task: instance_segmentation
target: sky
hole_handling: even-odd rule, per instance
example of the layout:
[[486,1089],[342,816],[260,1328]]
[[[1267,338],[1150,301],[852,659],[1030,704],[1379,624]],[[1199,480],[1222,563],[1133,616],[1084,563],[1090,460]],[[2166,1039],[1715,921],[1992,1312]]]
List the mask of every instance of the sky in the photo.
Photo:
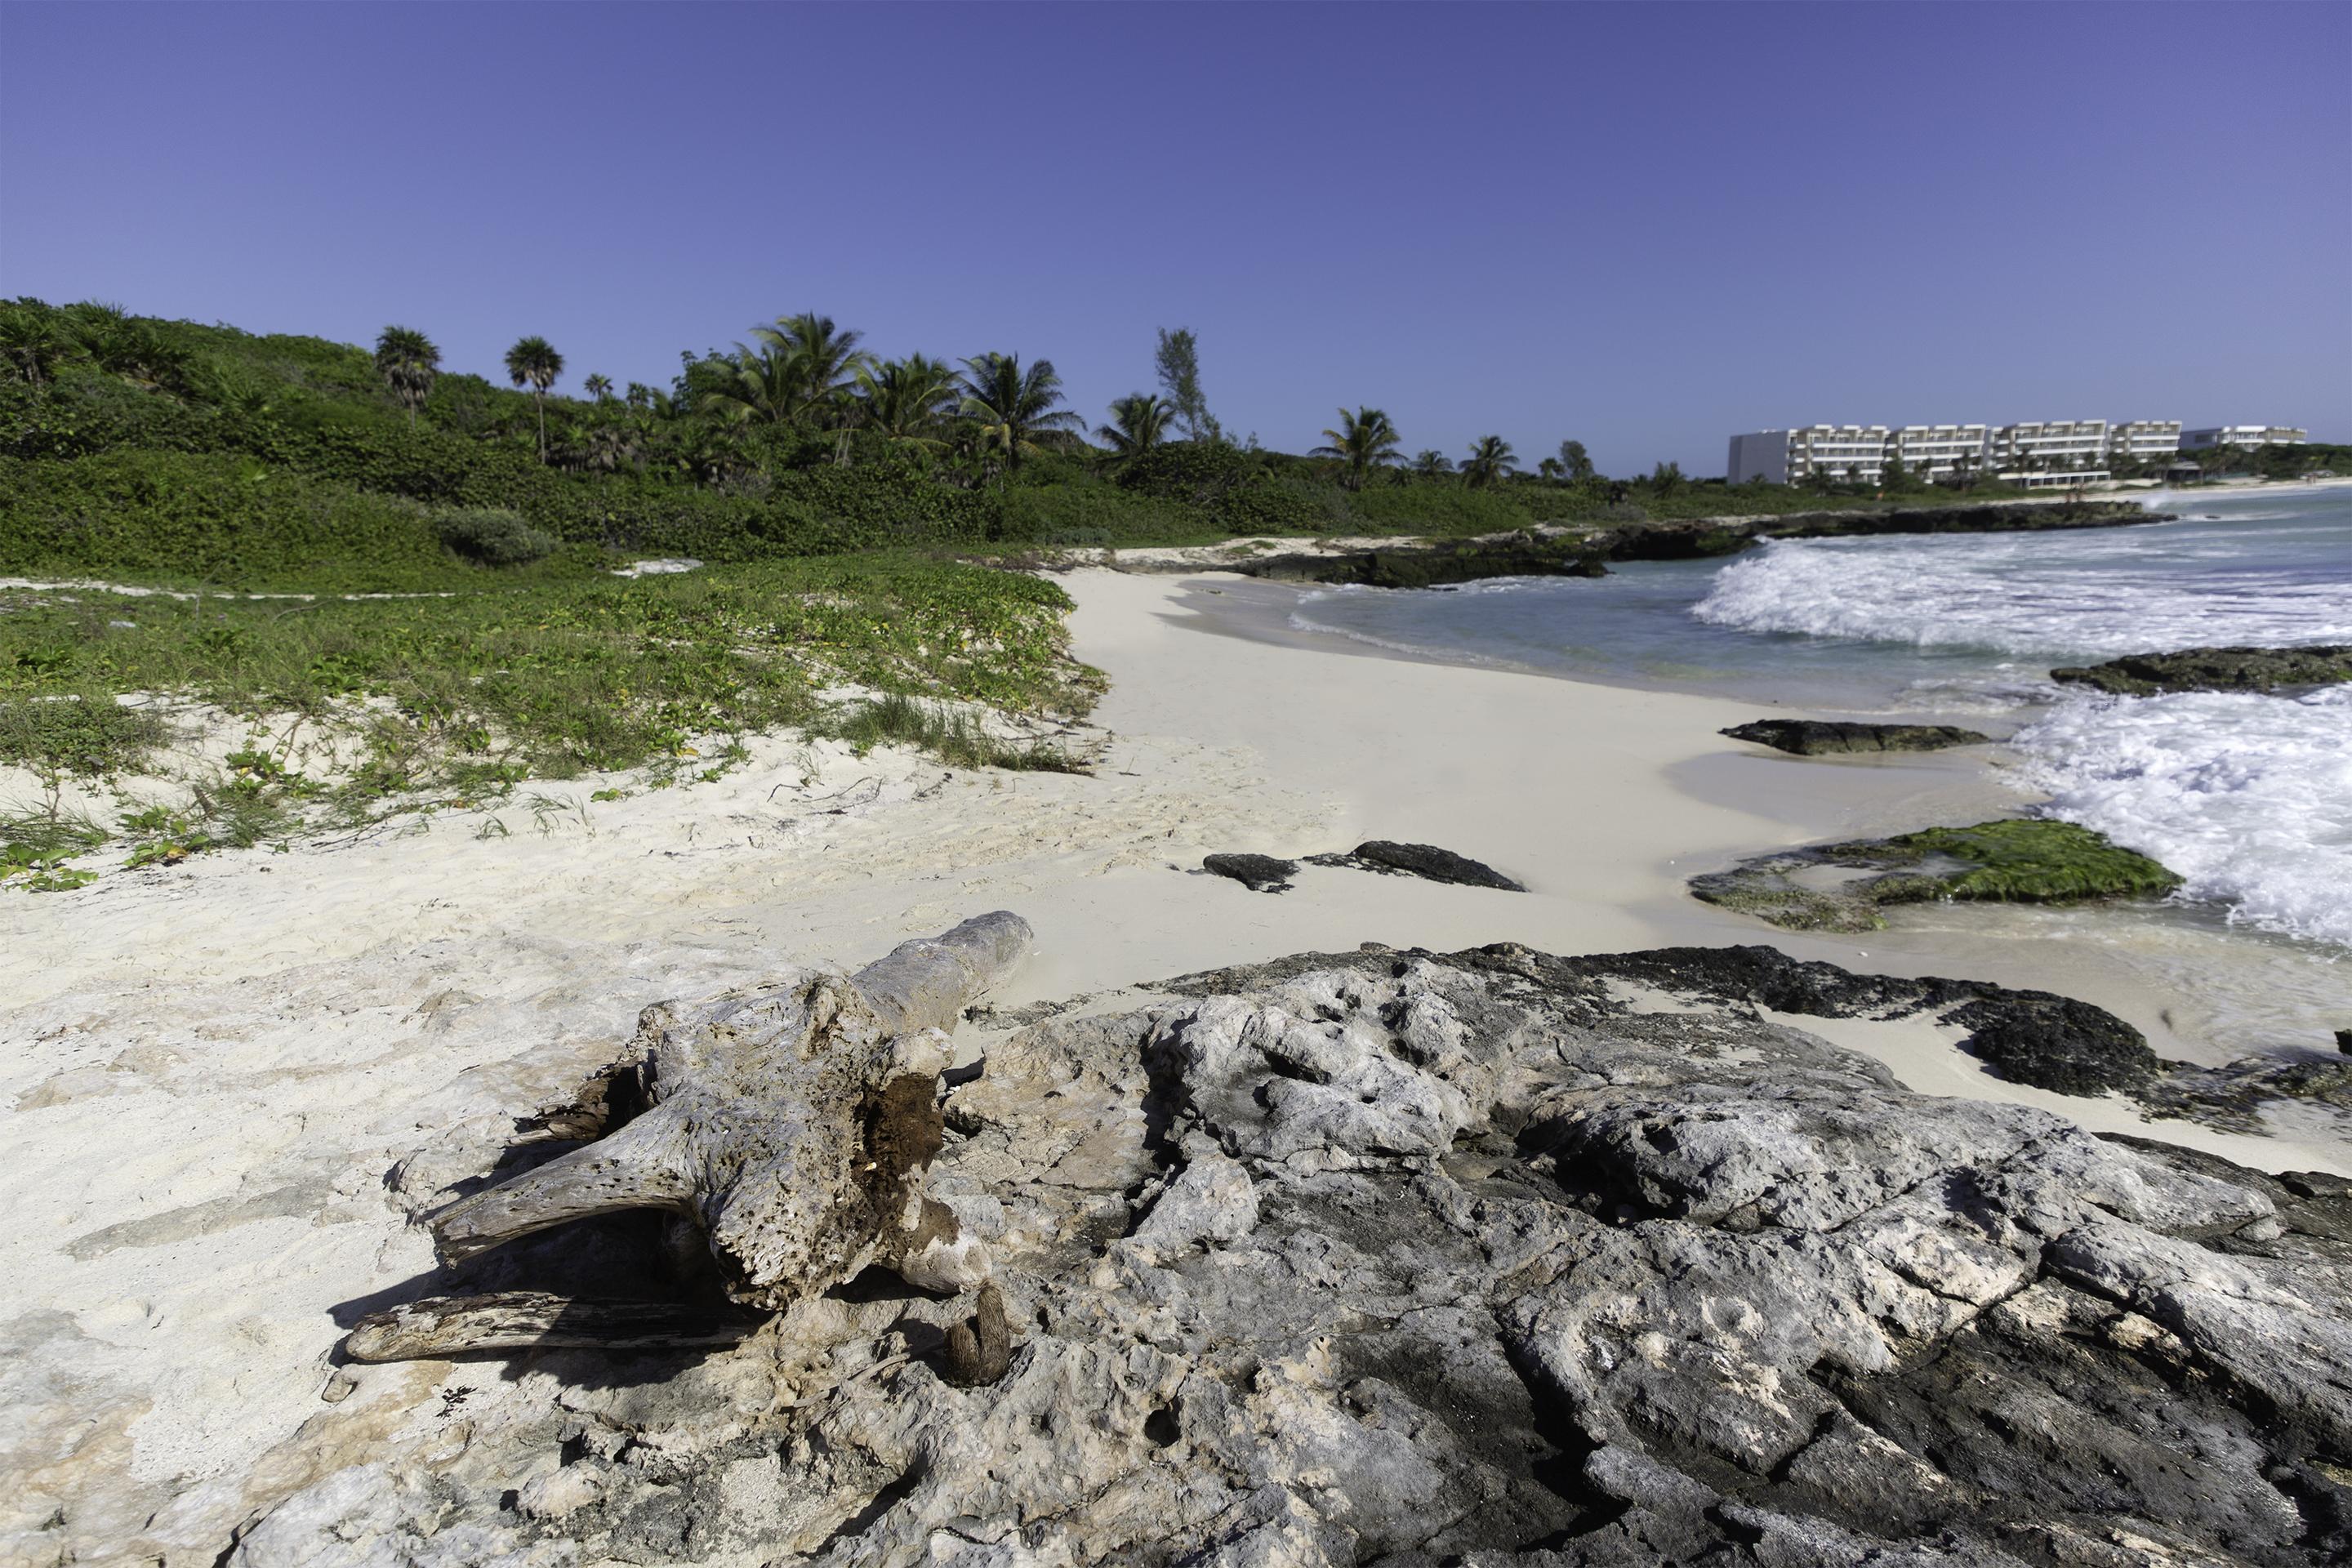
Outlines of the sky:
[[1119,395],[1150,387],[1156,329],[1192,328],[1210,405],[1233,435],[1303,451],[1345,405],[1385,408],[1413,451],[1502,434],[1528,464],[1577,437],[1605,471],[1722,472],[1730,433],[1796,424],[2145,418],[2305,425],[2316,437],[2352,441],[2352,5],[840,5],[61,4],[0,4],[0,295],[109,300],[144,313],[365,342],[394,321],[427,331],[451,369],[495,374],[516,337],[544,334],[565,354],[570,389],[587,373],[665,384],[685,349],[722,348],[782,313],[821,310],[886,353],[1045,355],[1090,423]]

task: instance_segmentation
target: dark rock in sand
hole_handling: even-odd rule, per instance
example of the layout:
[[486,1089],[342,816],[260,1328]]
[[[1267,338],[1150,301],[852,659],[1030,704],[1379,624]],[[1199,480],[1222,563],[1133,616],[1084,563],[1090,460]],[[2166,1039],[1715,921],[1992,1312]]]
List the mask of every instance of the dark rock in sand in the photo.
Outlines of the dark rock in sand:
[[2116,1089],[2132,1089],[2148,1081],[2158,1062],[2138,1030],[2104,1009],[2072,998],[2035,991],[2005,991],[1964,1005],[1944,1016],[1946,1021],[1972,1030],[1961,1045],[2008,1079],[2060,1093],[2088,1096]]
[[1970,1030],[1959,1045],[2011,1080],[2066,1094],[2091,1095],[2149,1082],[2160,1064],[2138,1030],[2100,1006],[2053,994],[1933,976],[1908,978],[1858,974],[1826,963],[1800,961],[1769,946],[1673,948],[1605,959],[1610,972],[1727,1001],[1812,1016],[1883,1018],[1932,1013],[1941,1021]]
[[1924,752],[1989,742],[1990,736],[1950,725],[1868,723],[1804,720],[1761,720],[1723,730],[1720,734],[1800,755],[1882,752]]
[[2341,1053],[2352,1056],[2352,1028],[2340,1028],[2334,1031],[2336,1048]]
[[1265,855],[1240,853],[1215,853],[1203,858],[1202,866],[1208,872],[1242,882],[1254,892],[1278,893],[1288,889],[1297,869],[1296,862]]
[[2267,1106],[2286,1100],[2352,1113],[2352,1059],[2314,1051],[2244,1058],[2218,1068],[2200,1068],[2173,1063],[2162,1077],[2135,1091],[2152,1114],[2179,1117],[2236,1131],[2257,1133],[2266,1131],[2260,1112]]
[[1439,882],[1516,891],[1527,891],[1523,885],[1480,862],[1436,847],[1385,841],[1366,841],[1348,854],[1307,857],[1309,864],[1368,870],[1384,874],[1408,875]]
[[2052,679],[2063,683],[2088,685],[2120,695],[2148,695],[2189,691],[2268,691],[2352,681],[2352,645],[2274,648],[2242,647],[2203,647],[2122,658],[2094,666],[2053,668]]

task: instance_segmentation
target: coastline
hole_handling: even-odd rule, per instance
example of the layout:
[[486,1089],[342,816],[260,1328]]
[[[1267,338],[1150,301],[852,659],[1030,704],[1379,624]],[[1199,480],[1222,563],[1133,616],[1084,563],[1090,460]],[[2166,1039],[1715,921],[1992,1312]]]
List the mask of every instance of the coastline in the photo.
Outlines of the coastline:
[[[1111,677],[1097,721],[1110,738],[1093,776],[952,772],[909,752],[769,738],[719,784],[590,805],[593,778],[547,788],[568,806],[501,837],[476,837],[487,813],[452,813],[355,843],[211,857],[0,904],[18,1217],[0,1249],[13,1300],[2,1350],[29,1382],[5,1391],[28,1464],[24,1507],[70,1495],[77,1521],[173,1562],[206,1560],[252,1507],[368,1455],[383,1434],[332,1421],[320,1398],[343,1328],[432,1267],[397,1198],[494,1160],[523,1112],[558,1100],[622,1047],[643,1005],[749,981],[802,959],[855,962],[986,909],[1013,908],[1036,927],[1037,956],[992,1002],[1001,1010],[1107,994],[1229,963],[1377,942],[1447,951],[1502,941],[1570,953],[1756,942],[1869,973],[1954,974],[2081,995],[2139,1024],[2161,1056],[2189,1056],[2147,996],[2062,943],[1817,937],[1773,931],[1689,900],[1682,879],[1718,861],[1817,836],[1825,816],[1867,826],[1976,788],[1977,771],[1936,755],[1843,766],[1758,755],[1715,734],[1753,704],[1203,633],[1217,581],[1091,572],[1068,576],[1076,653]],[[2176,1142],[2262,1168],[2352,1172],[2352,1149],[2322,1135],[2240,1136],[2000,1082],[1932,1026],[1778,1020],[1868,1050],[1919,1090],[2041,1104],[2094,1128]],[[1199,870],[1203,853],[1336,851],[1373,837],[1433,843],[1488,862],[1533,889],[1515,894],[1307,866],[1291,893],[1267,897]],[[425,1365],[375,1375],[433,1379]]]

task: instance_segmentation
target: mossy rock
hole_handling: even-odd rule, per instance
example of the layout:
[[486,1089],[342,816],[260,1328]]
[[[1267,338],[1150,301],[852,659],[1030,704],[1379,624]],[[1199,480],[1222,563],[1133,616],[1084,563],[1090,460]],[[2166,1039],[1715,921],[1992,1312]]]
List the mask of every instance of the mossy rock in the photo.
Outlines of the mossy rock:
[[2065,822],[2016,819],[1990,822],[1965,828],[1931,828],[1889,839],[1891,845],[1969,862],[1977,868],[1943,879],[1943,895],[1957,899],[2032,902],[2069,902],[2105,898],[2160,896],[2179,888],[2182,879],[2152,858],[2116,845],[2096,831]]
[[[1882,840],[1851,841],[1757,856],[1727,871],[1701,875],[1688,884],[1696,898],[1791,930],[1860,932],[1884,926],[1884,906],[1942,900],[2063,903],[2110,898],[2160,896],[2179,887],[2181,879],[2153,859],[2113,844],[2096,831],[2061,822],[2019,819],[1922,830]],[[1841,871],[1870,873],[1826,888],[1807,885],[1801,879]]]

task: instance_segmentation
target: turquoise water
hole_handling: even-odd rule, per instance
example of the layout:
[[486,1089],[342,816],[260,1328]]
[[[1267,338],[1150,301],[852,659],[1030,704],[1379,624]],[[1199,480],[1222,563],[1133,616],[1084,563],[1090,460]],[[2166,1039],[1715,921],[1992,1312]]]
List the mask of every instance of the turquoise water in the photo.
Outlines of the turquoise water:
[[1337,589],[1308,595],[1292,617],[1295,626],[1402,651],[1570,676],[1873,711],[2002,712],[2052,698],[2049,667],[2199,644],[2352,642],[2352,489],[2156,497],[2152,509],[2179,511],[2181,521],[2121,529],[2045,533],[1780,542],[1727,561],[1626,563],[1603,579],[1510,579],[1423,592]]

